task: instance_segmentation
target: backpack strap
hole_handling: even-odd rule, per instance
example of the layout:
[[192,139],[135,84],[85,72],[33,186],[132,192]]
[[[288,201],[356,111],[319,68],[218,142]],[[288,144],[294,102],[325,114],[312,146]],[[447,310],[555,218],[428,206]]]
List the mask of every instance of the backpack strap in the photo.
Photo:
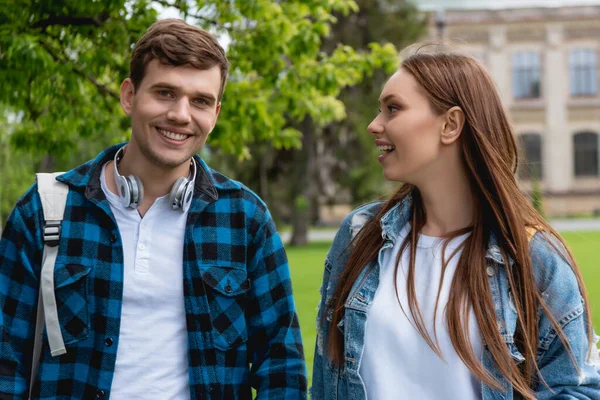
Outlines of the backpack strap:
[[47,331],[48,340],[52,356],[58,356],[66,353],[64,342],[60,328],[54,289],[54,268],[57,255],[63,217],[69,188],[66,184],[59,182],[54,178],[62,173],[37,173],[38,192],[41,200],[45,223],[43,232],[44,246],[39,289],[31,375],[29,390],[29,398],[31,398],[32,388],[35,381],[40,361],[44,324]]

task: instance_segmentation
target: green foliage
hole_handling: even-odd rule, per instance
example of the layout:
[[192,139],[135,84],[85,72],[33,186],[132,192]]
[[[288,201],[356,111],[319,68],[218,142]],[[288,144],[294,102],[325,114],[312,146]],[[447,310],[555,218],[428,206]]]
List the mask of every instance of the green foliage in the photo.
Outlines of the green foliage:
[[263,0],[209,1],[179,1],[110,0],[82,2],[72,0],[48,1],[26,0],[0,10],[1,85],[0,102],[24,114],[11,139],[13,144],[38,156],[49,153],[56,157],[78,150],[81,139],[99,135],[111,137],[113,142],[124,139],[127,133],[118,101],[119,84],[127,75],[130,52],[135,41],[157,17],[157,8],[170,6],[180,14],[228,40],[228,56],[233,67],[219,124],[210,139],[213,145],[241,159],[250,157],[248,144],[264,141],[272,142],[276,148],[299,147],[301,135],[292,125],[308,115],[319,125],[345,118],[344,105],[336,98],[343,87],[355,84],[378,67],[394,62],[396,54],[392,45],[373,45],[369,52],[357,52],[350,47],[341,45],[327,53],[321,51],[321,43],[335,21],[334,13],[346,15],[357,10],[357,4],[352,0],[288,1]]
[[0,112],[0,232],[16,201],[34,181],[34,164],[33,157],[29,154],[23,151],[13,149],[9,144],[10,137],[14,124],[9,121],[8,113],[4,113]]
[[0,94],[0,104],[6,104],[14,111],[22,114],[21,122],[15,128],[10,140],[14,147],[25,150],[39,159],[45,154],[61,158],[81,149],[80,141],[99,136],[110,136],[113,142],[125,138],[125,132],[121,129],[123,116],[118,103],[118,89],[121,81],[127,74],[127,66],[131,44],[156,17],[156,12],[147,6],[146,2],[131,2],[125,8],[125,1],[110,1],[94,2],[22,0],[10,7],[3,7],[0,11],[0,48],[2,52],[0,60],[0,83],[4,89]]
[[[377,114],[378,100],[381,90],[387,79],[399,67],[399,60],[395,59],[391,62],[382,64],[369,79],[364,80],[357,85],[343,90],[339,97],[349,111],[346,119],[331,125],[324,131],[323,139],[327,144],[325,149],[335,149],[334,158],[340,161],[332,168],[330,180],[337,186],[333,198],[327,200],[333,203],[348,202],[358,205],[389,194],[395,185],[383,180],[378,159],[379,152],[374,144],[374,138],[367,131],[367,126]],[[395,2],[383,0],[358,0],[359,11],[342,18],[334,27],[332,36],[328,38],[327,47],[333,47],[340,41],[357,49],[366,49],[373,48],[373,42],[392,42],[400,49],[419,40],[425,34],[426,22],[414,5],[409,2]],[[339,193],[346,193],[350,200],[340,198]]]
[[[159,15],[159,10],[165,9],[215,33],[225,43],[232,68],[217,126],[208,139],[214,154],[230,154],[236,162],[250,159],[255,148],[268,144],[284,153],[302,146],[302,134],[298,127],[309,117],[317,134],[319,128],[364,111],[364,101],[357,106],[343,99],[342,91],[384,70],[389,72],[397,67],[397,52],[392,43],[403,43],[395,36],[363,38],[355,44],[351,35],[341,36],[336,34],[337,25],[359,12],[372,14],[375,1],[331,0],[227,0],[100,0],[89,2],[70,0],[8,0],[8,6],[0,9],[0,111],[19,116],[10,134],[2,137],[11,148],[23,151],[31,157],[32,169],[67,169],[89,158],[108,144],[126,140],[130,132],[129,118],[120,110],[118,99],[120,82],[127,76],[130,53],[135,42]],[[413,28],[413,21],[399,19],[396,10],[387,17],[377,1],[376,10],[386,18],[385,26]],[[375,16],[358,32],[383,33]],[[352,105],[351,113],[346,112],[348,105]]]
[[306,196],[300,195],[295,199],[295,203],[296,209],[300,210],[304,210],[308,209],[309,205],[309,202]]
[[343,88],[357,83],[384,64],[394,63],[397,56],[393,45],[375,45],[367,52],[358,52],[349,46],[339,45],[327,53],[321,50],[324,37],[328,35],[335,20],[334,12],[345,14],[356,10],[356,3],[348,0],[295,1],[277,2],[269,0],[253,1],[240,0],[215,4],[211,2],[199,2],[200,9],[213,20],[221,22],[218,26],[225,26],[230,43],[227,51],[233,70],[224,97],[220,120],[210,139],[211,144],[241,159],[250,158],[250,143],[271,142],[274,147],[286,149],[300,147],[301,133],[294,127],[308,115],[318,126],[343,119],[346,115],[344,104],[337,98]]
[[[241,161],[223,154],[213,159],[220,169],[242,181],[259,192],[269,205],[276,219],[287,222],[293,210],[300,212],[295,196],[311,194],[312,198],[305,199],[311,208],[306,218],[296,218],[295,222],[313,220],[319,204],[360,203],[388,193],[391,187],[383,181],[372,136],[367,133],[366,127],[376,114],[379,94],[387,77],[398,68],[399,62],[394,45],[403,46],[418,40],[424,32],[425,23],[415,7],[407,2],[391,5],[381,0],[361,0],[356,2],[360,9],[344,13],[334,12],[331,17],[336,21],[329,27],[329,35],[322,38],[319,54],[329,54],[326,62],[311,61],[304,66],[309,72],[300,69],[299,79],[284,76],[278,85],[290,99],[290,106],[302,101],[314,126],[306,129],[303,140],[310,144],[299,150],[288,147],[278,150],[255,143],[249,146],[254,159]],[[282,84],[291,80],[296,85],[312,82],[335,96],[320,100],[312,95],[307,99],[294,99],[304,92],[288,91]],[[290,109],[286,112],[290,127],[290,138],[298,133],[300,116]],[[226,100],[224,107],[229,107],[230,100]]]

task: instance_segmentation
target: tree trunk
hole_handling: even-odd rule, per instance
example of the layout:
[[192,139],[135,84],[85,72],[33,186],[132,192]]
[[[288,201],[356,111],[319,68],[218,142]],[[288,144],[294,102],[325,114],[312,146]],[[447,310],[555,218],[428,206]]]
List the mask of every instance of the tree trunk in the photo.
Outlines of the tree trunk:
[[49,154],[45,154],[42,158],[41,162],[40,160],[39,172],[56,172],[52,169],[54,169],[54,158]]
[[269,192],[269,187],[267,174],[268,162],[267,155],[267,151],[261,151],[259,163],[259,179],[260,197],[268,204],[270,203]]
[[314,135],[314,125],[312,119],[307,116],[301,125],[300,130],[302,133],[302,148],[296,152],[294,159],[295,167],[292,174],[291,196],[292,208],[292,233],[289,245],[294,246],[302,246],[308,244],[308,230],[312,213],[311,212],[313,201],[315,195],[313,175],[314,155],[313,147]]

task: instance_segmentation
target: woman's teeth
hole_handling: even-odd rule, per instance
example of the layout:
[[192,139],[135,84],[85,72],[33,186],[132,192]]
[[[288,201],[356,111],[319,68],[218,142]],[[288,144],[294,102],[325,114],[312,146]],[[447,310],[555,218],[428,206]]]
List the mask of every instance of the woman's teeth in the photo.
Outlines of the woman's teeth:
[[379,151],[386,153],[393,151],[395,148],[395,146],[387,145],[380,145],[376,147],[378,147]]

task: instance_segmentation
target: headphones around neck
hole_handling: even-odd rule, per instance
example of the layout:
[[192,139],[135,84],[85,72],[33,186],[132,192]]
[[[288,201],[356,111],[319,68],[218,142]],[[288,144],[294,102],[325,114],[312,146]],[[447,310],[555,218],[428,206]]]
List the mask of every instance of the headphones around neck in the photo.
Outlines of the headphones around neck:
[[[118,189],[120,199],[123,206],[132,209],[136,209],[143,200],[144,191],[142,182],[139,177],[133,175],[125,176],[121,176],[118,171],[118,164],[123,156],[123,151],[126,145],[117,151],[114,158],[114,176]],[[177,179],[171,189],[168,200],[173,210],[180,210],[183,212],[187,212],[191,204],[194,190],[194,184],[196,176],[196,163],[192,158],[190,166],[190,177],[181,177]]]

